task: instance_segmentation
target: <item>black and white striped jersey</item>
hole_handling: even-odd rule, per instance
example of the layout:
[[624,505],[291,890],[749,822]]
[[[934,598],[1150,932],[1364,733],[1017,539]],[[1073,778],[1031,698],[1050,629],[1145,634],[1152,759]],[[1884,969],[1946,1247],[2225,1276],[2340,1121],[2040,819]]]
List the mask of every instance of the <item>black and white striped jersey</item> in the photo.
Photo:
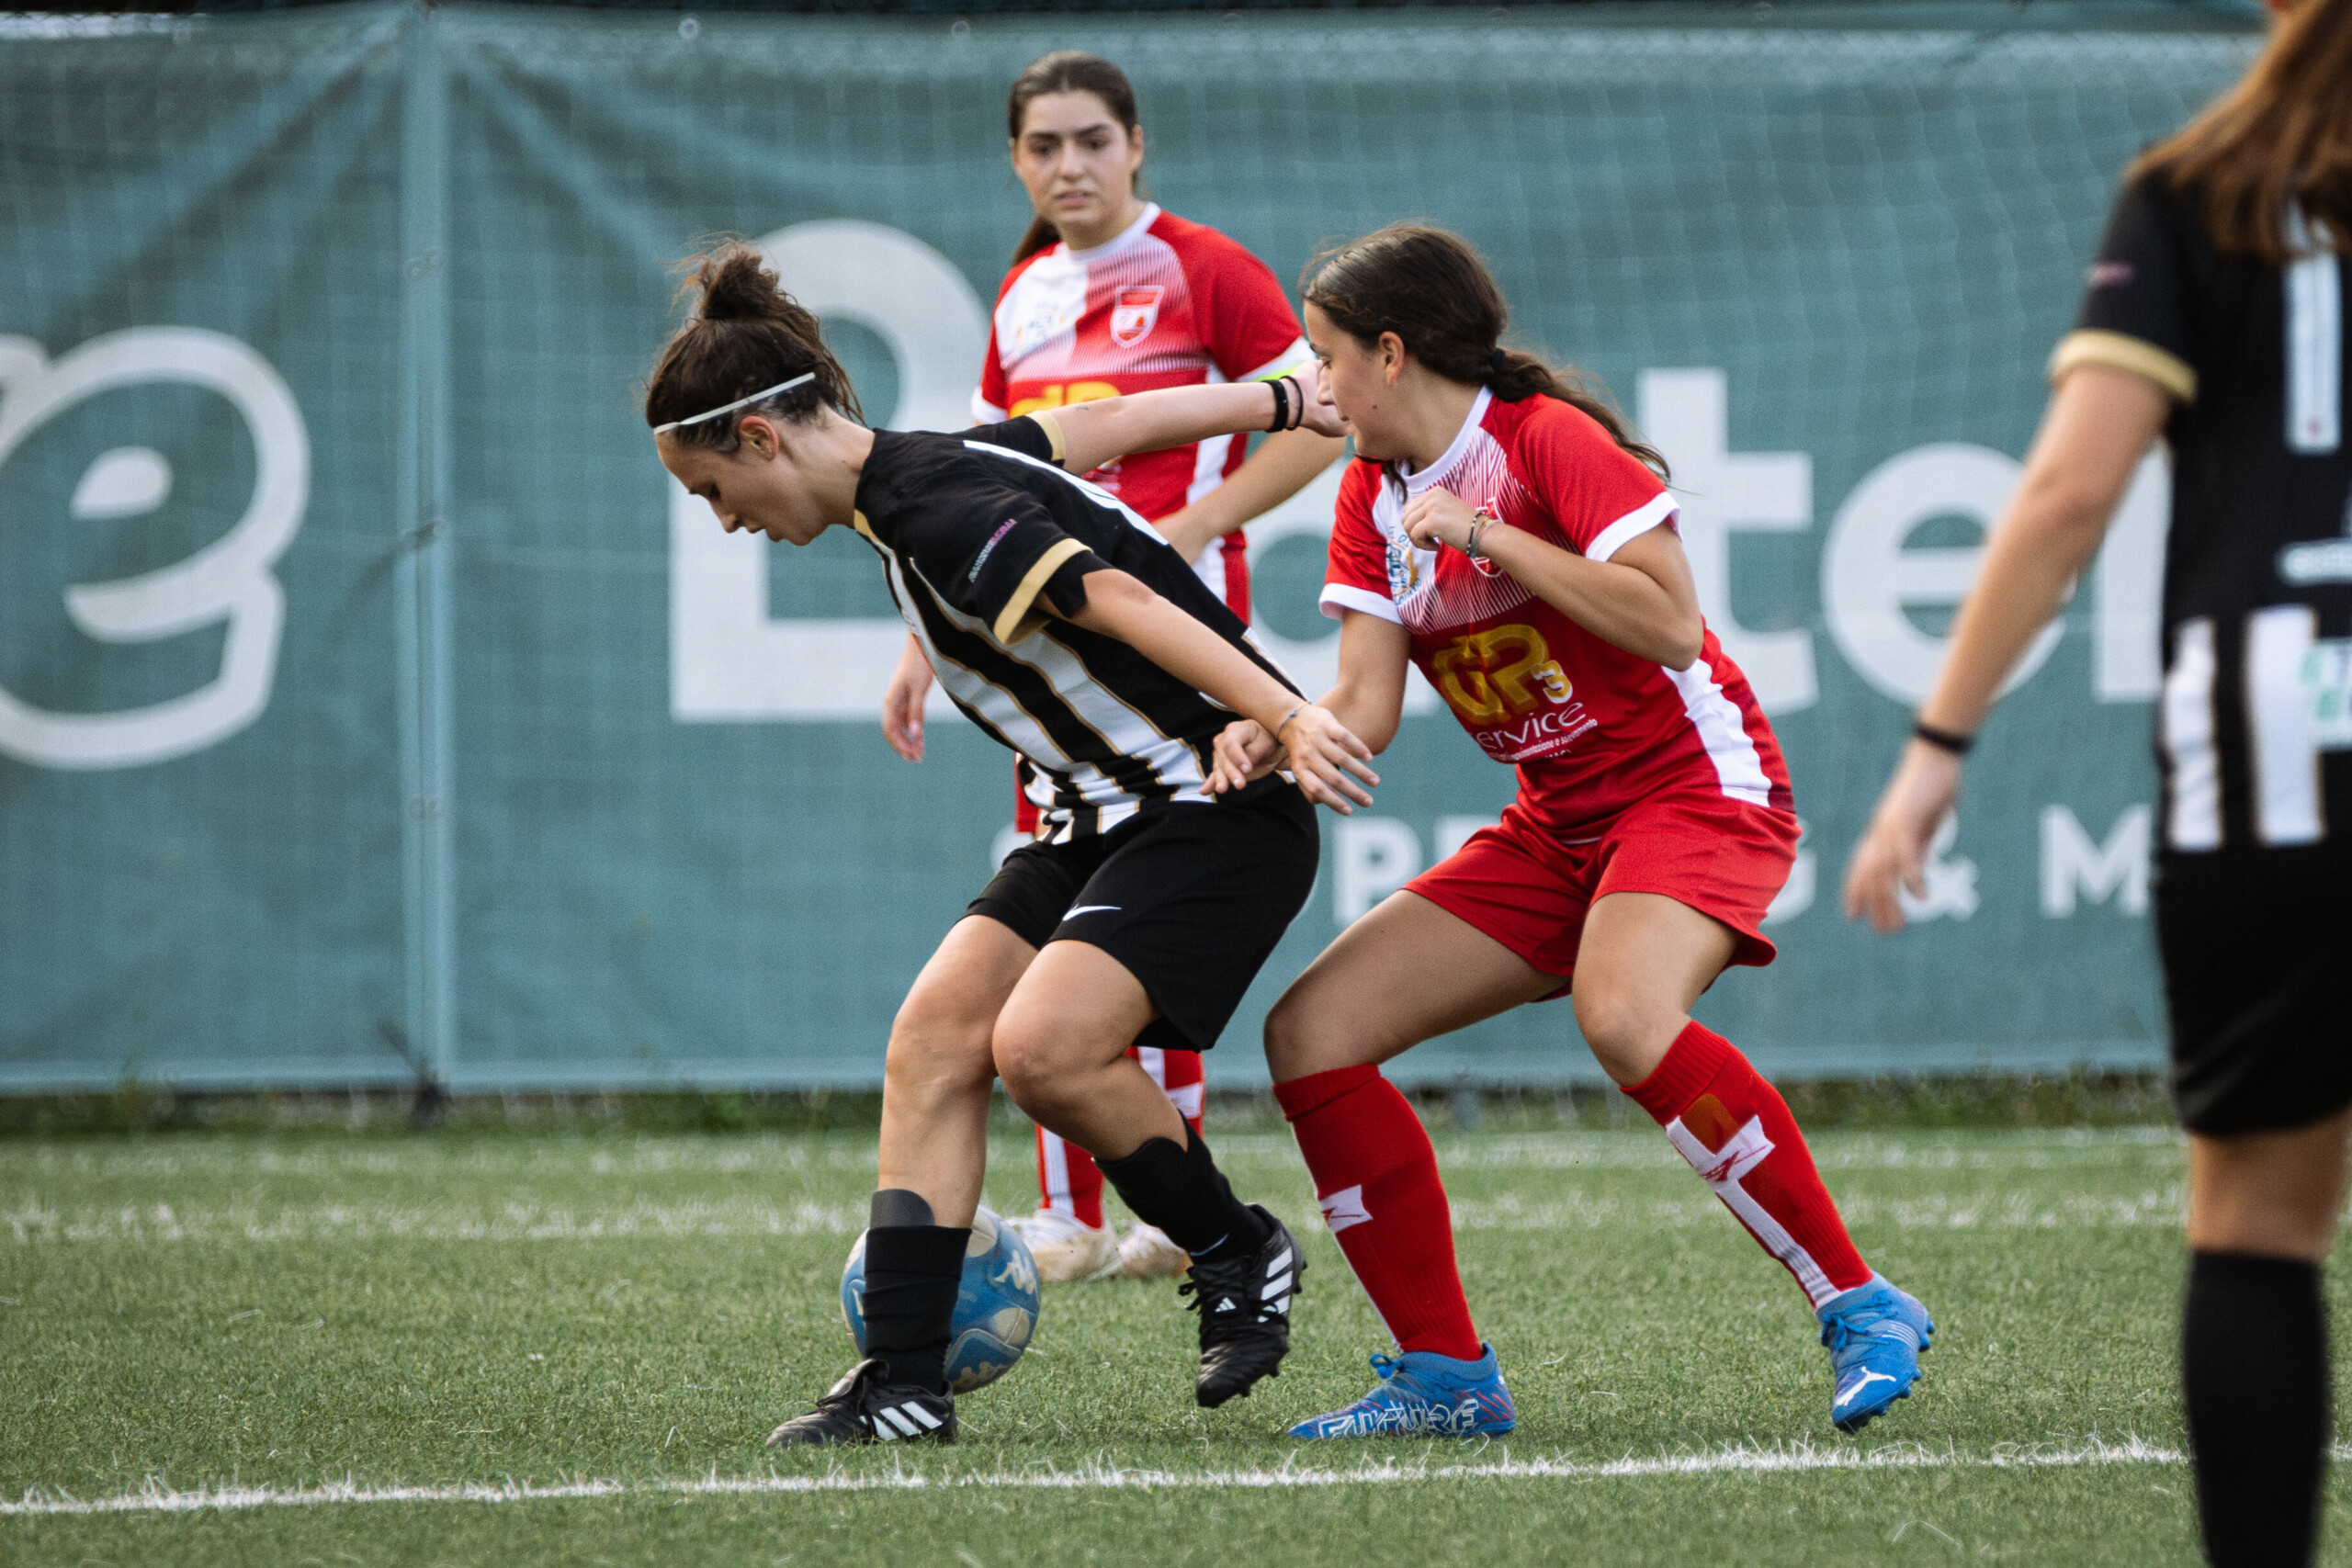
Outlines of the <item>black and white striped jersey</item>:
[[2165,843],[2179,852],[2352,842],[2352,459],[2342,440],[2348,325],[2342,280],[2346,262],[2290,208],[2287,268],[2217,252],[2203,222],[2200,198],[2152,174],[2128,183],[2113,213],[2075,329],[2057,348],[2052,376],[2086,362],[2112,365],[2146,376],[2175,399],[2166,431],[2173,458],[2173,503],[2165,571],[2165,679],[2158,716],[2158,750],[2165,778]]
[[1150,801],[1205,802],[1213,739],[1235,716],[1125,644],[1048,615],[1040,599],[1067,616],[1084,606],[1086,574],[1111,568],[1128,573],[1225,637],[1286,686],[1293,683],[1250,640],[1247,628],[1146,520],[1105,491],[1062,469],[1060,426],[1046,413],[952,434],[877,432],[856,491],[854,525],[882,557],[892,595],[951,700],[986,733],[1028,760],[1027,787],[1041,810],[1041,835],[1057,843],[1106,831]]

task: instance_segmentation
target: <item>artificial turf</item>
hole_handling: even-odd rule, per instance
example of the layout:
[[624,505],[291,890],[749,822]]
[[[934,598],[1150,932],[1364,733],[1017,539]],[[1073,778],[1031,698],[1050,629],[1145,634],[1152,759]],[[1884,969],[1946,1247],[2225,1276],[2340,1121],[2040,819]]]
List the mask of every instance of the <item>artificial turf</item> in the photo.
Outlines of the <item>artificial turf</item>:
[[[1215,1137],[1238,1188],[1285,1215],[1309,1255],[1293,1358],[1281,1378],[1216,1413],[1191,1404],[1190,1328],[1170,1282],[1049,1287],[1034,1351],[1001,1385],[965,1398],[960,1447],[771,1456],[760,1438],[826,1386],[851,1359],[833,1292],[873,1175],[872,1134],[225,1134],[17,1140],[0,1149],[0,1497],[53,1506],[172,1489],[612,1485],[603,1495],[498,1501],[390,1500],[0,1517],[0,1560],[15,1562],[978,1562],[992,1568],[1069,1562],[1853,1562],[1982,1557],[2073,1563],[2194,1562],[2186,1467],[2116,1451],[2181,1447],[2172,1348],[2179,1283],[2180,1148],[2168,1133],[2124,1131],[1826,1134],[1815,1145],[1866,1257],[1929,1303],[1940,1326],[1920,1393],[1856,1440],[1829,1427],[1826,1364],[1801,1295],[1650,1131],[1441,1134],[1473,1309],[1502,1354],[1521,1417],[1508,1441],[1295,1443],[1283,1427],[1363,1392],[1378,1325],[1326,1234],[1288,1139],[1263,1130]],[[1008,1213],[1027,1207],[1027,1145],[1007,1137],[993,1151],[990,1201]],[[829,1483],[801,1491],[714,1492],[711,1482]],[[2351,1488],[2331,1489],[2331,1538],[2342,1543]]]

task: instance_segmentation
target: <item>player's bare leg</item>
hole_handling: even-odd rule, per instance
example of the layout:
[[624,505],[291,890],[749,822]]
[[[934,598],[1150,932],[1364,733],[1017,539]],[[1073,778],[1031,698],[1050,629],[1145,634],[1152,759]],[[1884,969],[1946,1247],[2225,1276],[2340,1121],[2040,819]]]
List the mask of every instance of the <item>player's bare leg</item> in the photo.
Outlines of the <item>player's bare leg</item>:
[[1093,1153],[1104,1175],[1139,1218],[1167,1233],[1193,1259],[1186,1291],[1202,1314],[1196,1399],[1206,1407],[1220,1404],[1277,1371],[1288,1341],[1288,1308],[1304,1265],[1287,1232],[1272,1214],[1237,1201],[1204,1144],[1126,1049],[1159,1013],[1141,983],[1109,953],[1082,942],[1049,942],[1013,991],[996,1023],[995,1065],[1014,1101],[1039,1122]]
[[863,1303],[867,1358],[838,1382],[811,1413],[782,1424],[769,1438],[771,1447],[816,1446],[917,1438],[952,1443],[957,1434],[953,1397],[945,1389],[944,1364],[957,1286],[985,1171],[987,1115],[994,1076],[989,1043],[997,1014],[1035,958],[1035,950],[1002,923],[973,915],[957,922],[928,962],[895,1018],[887,1055],[878,1188],[870,1204]]
[[985,916],[967,916],[956,923],[922,969],[894,1020],[887,1057],[880,1152],[880,1189],[915,1192],[928,1203],[938,1224],[968,1226],[978,1203],[985,1168],[987,1112],[995,1076],[990,1046],[999,1016],[1038,953],[1003,923]]
[[2352,1110],[2305,1127],[2223,1136],[2192,1134],[2189,1140],[2189,1273],[2183,1325],[2184,1393],[2207,1549],[2215,1563],[2296,1563],[2311,1561],[2332,1419],[2327,1332],[2319,1270],[2332,1247],[2346,1193]]

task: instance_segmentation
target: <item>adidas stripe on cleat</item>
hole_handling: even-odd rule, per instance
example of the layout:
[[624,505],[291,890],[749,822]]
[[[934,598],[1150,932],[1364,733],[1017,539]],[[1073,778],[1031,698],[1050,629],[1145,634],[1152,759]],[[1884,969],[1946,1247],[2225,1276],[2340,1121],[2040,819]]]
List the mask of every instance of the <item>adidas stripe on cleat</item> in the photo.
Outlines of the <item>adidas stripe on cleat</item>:
[[1909,1393],[1920,1375],[1918,1355],[1930,1348],[1934,1324],[1921,1303],[1874,1274],[1870,1282],[1840,1293],[1820,1307],[1821,1343],[1830,1350],[1834,1381],[1832,1416],[1838,1430],[1852,1435]]
[[1373,1355],[1371,1364],[1383,1381],[1361,1400],[1292,1427],[1289,1436],[1305,1438],[1331,1438],[1396,1435],[1449,1436],[1462,1438],[1504,1435],[1515,1427],[1515,1404],[1499,1371],[1498,1357],[1489,1345],[1479,1360],[1464,1361],[1428,1352],[1408,1352],[1397,1357]]
[[768,1447],[837,1446],[913,1439],[947,1443],[956,1442],[957,1426],[953,1394],[906,1385],[887,1385],[880,1382],[886,1365],[872,1359],[860,1362],[824,1395],[809,1414],[784,1422],[767,1438]]
[[1187,1309],[1200,1313],[1200,1365],[1196,1383],[1196,1403],[1212,1409],[1238,1395],[1246,1396],[1258,1380],[1277,1374],[1288,1347],[1290,1305],[1306,1268],[1289,1231],[1261,1206],[1250,1206],[1272,1228],[1268,1241],[1252,1256],[1210,1262],[1195,1259],[1189,1269],[1191,1279],[1178,1289],[1193,1299]]

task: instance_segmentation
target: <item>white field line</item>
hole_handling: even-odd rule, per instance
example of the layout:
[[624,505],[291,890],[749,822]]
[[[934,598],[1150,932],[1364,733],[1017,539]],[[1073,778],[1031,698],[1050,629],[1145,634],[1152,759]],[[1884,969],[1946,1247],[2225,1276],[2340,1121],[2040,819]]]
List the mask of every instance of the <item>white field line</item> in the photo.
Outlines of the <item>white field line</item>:
[[[29,1194],[0,1208],[0,1245],[340,1242],[592,1241],[635,1238],[736,1238],[855,1235],[864,1227],[865,1204],[729,1199],[593,1206],[516,1199],[497,1204],[335,1202],[268,1208],[164,1202],[55,1205]],[[2182,1184],[2172,1180],[2109,1194],[2057,1193],[2049,1189],[1972,1185],[1960,1190],[1898,1198],[1848,1188],[1840,1207],[1849,1225],[1889,1225],[1899,1230],[2096,1230],[2153,1226],[2177,1230],[2186,1209]],[[1555,1185],[1528,1195],[1453,1199],[1450,1213],[1456,1231],[1555,1232],[1633,1224],[1666,1228],[1720,1224],[1724,1212],[1677,1164],[1690,1192],[1679,1198],[1635,1197]],[[1293,1225],[1320,1226],[1317,1210],[1278,1201],[1273,1205]]]
[[1286,1464],[1275,1469],[1173,1471],[1102,1465],[1015,1472],[930,1474],[904,1464],[877,1474],[761,1475],[640,1482],[590,1479],[548,1483],[364,1486],[353,1482],[306,1489],[234,1487],[182,1492],[155,1482],[137,1492],[85,1500],[51,1488],[0,1506],[0,1517],[189,1512],[376,1503],[513,1503],[639,1496],[723,1496],[876,1491],[1275,1489],[1491,1481],[1599,1480],[1728,1473],[1770,1474],[1882,1469],[1984,1470],[2181,1464],[2184,1455],[2132,1438],[2118,1444],[2092,1441],[2084,1447],[2003,1445],[1978,1456],[1902,1444],[1869,1450],[1798,1444],[1767,1448],[1735,1446],[1706,1452],[1589,1462],[1544,1458],[1458,1463],[1379,1461],[1333,1468]]

